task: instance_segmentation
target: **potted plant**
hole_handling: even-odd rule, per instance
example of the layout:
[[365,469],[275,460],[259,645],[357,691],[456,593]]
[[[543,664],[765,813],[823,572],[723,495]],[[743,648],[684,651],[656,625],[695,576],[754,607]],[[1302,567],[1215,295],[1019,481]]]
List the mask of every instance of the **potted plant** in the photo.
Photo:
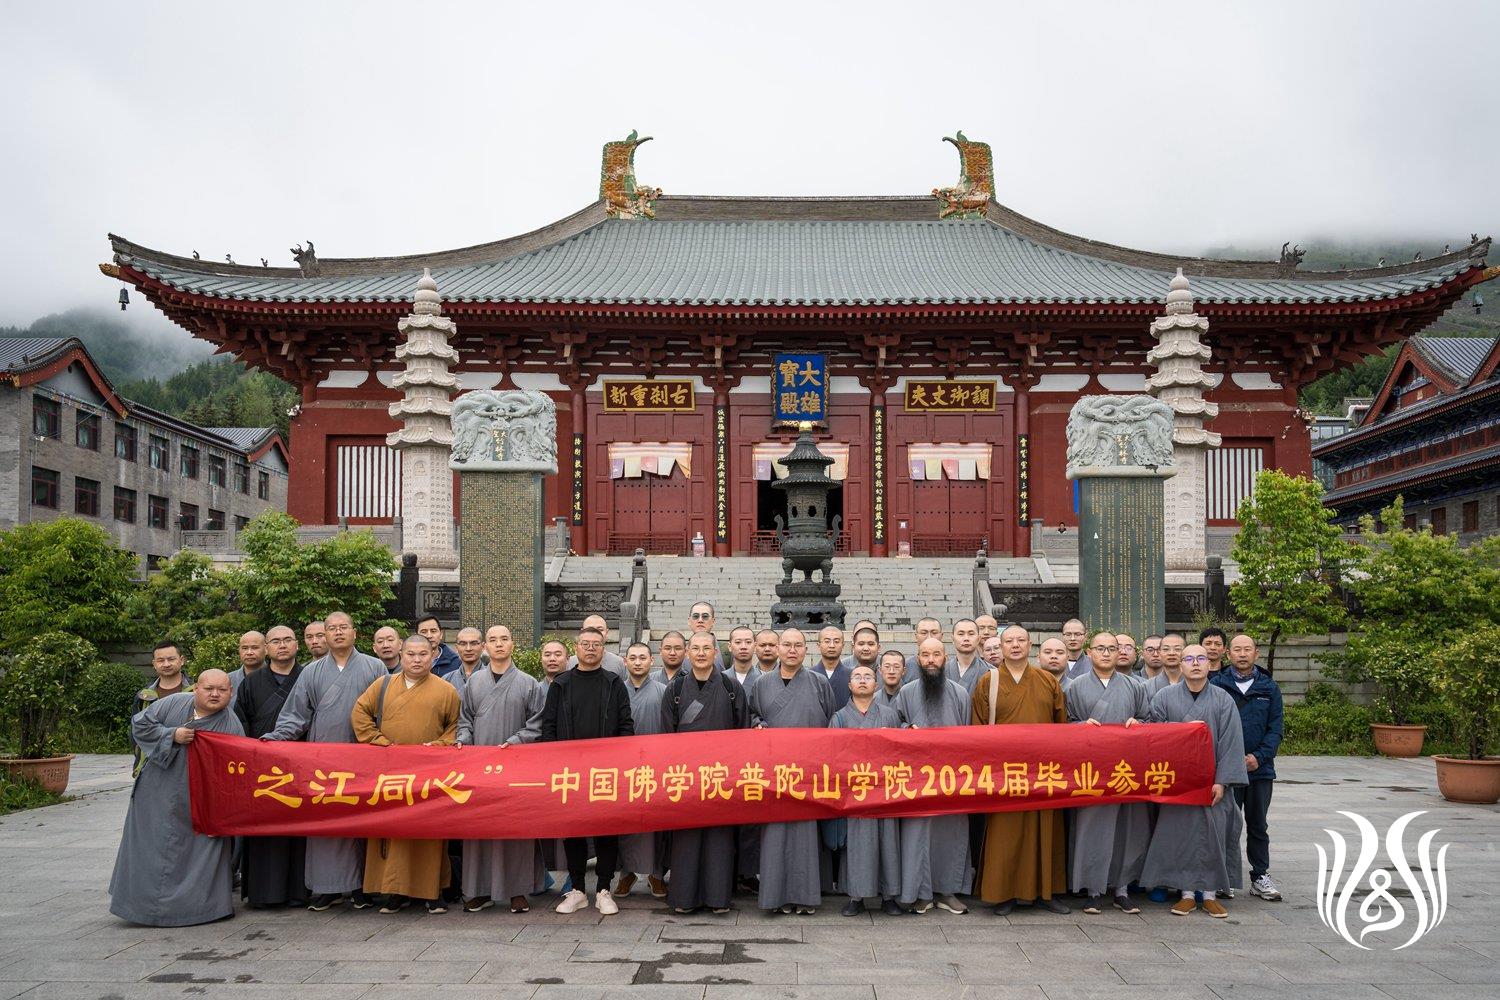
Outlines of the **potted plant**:
[[1435,756],[1439,790],[1444,797],[1454,802],[1490,804],[1500,801],[1500,758],[1490,755],[1500,734],[1500,658],[1495,655],[1500,638],[1500,626],[1490,625],[1478,629],[1457,640],[1438,662],[1435,681],[1439,696],[1454,710],[1458,730],[1467,745],[1467,757]]
[[1414,708],[1431,700],[1433,693],[1431,646],[1397,624],[1373,623],[1367,631],[1350,635],[1346,649],[1340,657],[1340,673],[1350,681],[1372,681],[1377,687],[1370,726],[1376,752],[1392,757],[1415,757],[1421,754],[1427,726],[1416,723],[1410,714]]
[[17,757],[0,757],[0,767],[14,776],[31,780],[54,794],[62,794],[67,787],[72,754],[56,754],[55,737],[59,724],[74,706],[73,685],[86,669],[99,660],[97,650],[90,642],[66,633],[50,632],[29,641],[23,649],[7,658],[0,676],[0,714],[15,732]]

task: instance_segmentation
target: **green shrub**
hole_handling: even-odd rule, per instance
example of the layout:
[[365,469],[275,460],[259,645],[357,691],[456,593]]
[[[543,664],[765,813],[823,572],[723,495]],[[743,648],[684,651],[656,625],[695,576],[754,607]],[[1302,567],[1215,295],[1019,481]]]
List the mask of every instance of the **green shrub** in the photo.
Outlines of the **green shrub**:
[[1461,637],[1437,664],[1436,682],[1446,708],[1451,711],[1455,728],[1453,734],[1465,757],[1475,760],[1483,759],[1497,750],[1496,742],[1500,735],[1500,654],[1496,651],[1500,640],[1500,626],[1488,625]]
[[185,665],[185,669],[190,677],[196,679],[204,671],[210,669],[219,669],[229,672],[239,667],[239,641],[241,633],[221,633],[205,636],[193,647]]
[[13,777],[0,771],[0,816],[22,810],[52,805],[64,800],[64,797],[53,794],[34,782]]
[[75,686],[78,676],[99,661],[98,652],[92,643],[73,635],[59,632],[48,632],[35,637],[7,661],[0,676],[0,714],[13,736],[15,748],[22,758],[46,757],[58,749],[56,738],[60,724],[75,705]]
[[[128,725],[136,695],[147,682],[139,669],[129,664],[102,662],[88,666],[76,684],[75,720],[82,725],[109,731]],[[74,748],[72,752],[89,752]]]
[[31,523],[0,532],[0,638],[13,648],[48,630],[85,635],[98,642],[128,641],[137,637],[141,626],[125,609],[134,585],[137,556],[120,548],[101,527],[76,518],[66,517],[54,521]]
[[1369,725],[1371,720],[1369,710],[1352,702],[1344,692],[1329,684],[1317,683],[1310,687],[1302,704],[1286,704],[1284,719],[1284,739],[1279,752],[1284,755],[1371,755],[1374,751]]

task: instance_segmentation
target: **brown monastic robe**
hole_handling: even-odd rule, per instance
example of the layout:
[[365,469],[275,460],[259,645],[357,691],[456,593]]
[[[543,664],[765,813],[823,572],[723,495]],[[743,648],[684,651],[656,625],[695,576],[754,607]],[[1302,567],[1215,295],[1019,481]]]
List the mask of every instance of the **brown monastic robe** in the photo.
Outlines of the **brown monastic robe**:
[[[459,716],[459,695],[451,684],[430,674],[409,689],[400,671],[374,681],[358,699],[350,716],[357,741],[377,745],[454,744]],[[452,877],[444,839],[422,840],[374,838],[367,840],[363,887],[366,893],[386,893],[424,900],[437,899]],[[381,718],[377,729],[377,713]]]
[[[1014,899],[1023,902],[1060,895],[1066,892],[1066,843],[1062,813],[1059,809],[993,813],[988,816],[980,863],[979,894],[985,902],[997,903]],[[1067,723],[1064,694],[1058,680],[1049,671],[1029,665],[1018,684],[1005,666],[997,668],[999,680],[994,724],[1020,724]],[[989,725],[991,680],[988,671],[978,680],[972,695],[972,725]]]

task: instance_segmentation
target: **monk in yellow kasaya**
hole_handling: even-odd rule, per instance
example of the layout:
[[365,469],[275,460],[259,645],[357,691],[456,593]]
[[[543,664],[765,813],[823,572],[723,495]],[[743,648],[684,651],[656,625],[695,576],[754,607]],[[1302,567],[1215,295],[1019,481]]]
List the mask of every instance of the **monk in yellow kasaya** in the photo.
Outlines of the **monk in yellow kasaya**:
[[[381,746],[400,745],[454,746],[461,702],[454,686],[431,674],[435,650],[429,640],[419,634],[406,639],[401,652],[401,670],[375,680],[358,699],[350,716],[357,741]],[[367,841],[363,887],[366,893],[386,895],[380,912],[394,914],[413,900],[423,900],[429,913],[447,912],[441,896],[452,875],[444,840],[371,838]]]

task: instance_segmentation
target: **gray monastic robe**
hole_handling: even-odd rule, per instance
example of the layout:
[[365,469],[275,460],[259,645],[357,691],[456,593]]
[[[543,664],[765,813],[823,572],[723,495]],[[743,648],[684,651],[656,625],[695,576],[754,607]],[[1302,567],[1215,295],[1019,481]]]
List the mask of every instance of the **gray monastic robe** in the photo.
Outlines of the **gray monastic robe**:
[[[666,871],[667,834],[660,832],[625,834],[619,837],[619,868],[622,873],[633,873],[662,877]],[[635,736],[657,735],[663,732],[661,715],[662,697],[666,688],[649,675],[638,688],[628,674],[625,683],[629,698]]]
[[[515,744],[527,744],[539,741],[541,732],[541,719],[546,700],[547,692],[554,678],[545,676],[532,691],[527,721],[524,727],[509,738],[509,742]],[[544,868],[549,871],[558,871],[566,868],[566,864],[562,838],[553,838],[539,841]]]
[[[728,908],[734,885],[736,829],[733,825],[674,830],[670,839],[670,871],[667,900],[670,907],[690,910],[705,906],[719,910]],[[744,691],[716,666],[701,684],[690,670],[665,689],[660,701],[660,724],[665,733],[686,733],[748,728],[751,718]]]
[[[894,898],[900,894],[901,880],[900,820],[896,818],[851,818],[847,820],[846,840],[838,880],[839,885],[851,899]],[[878,698],[872,701],[868,712],[861,713],[852,701],[837,711],[829,723],[830,728],[858,729],[897,728],[902,724],[896,709],[881,705]]]
[[734,668],[732,661],[725,671],[726,675],[740,684],[741,688],[747,692],[753,685],[761,673],[758,667],[753,661],[750,665],[750,669],[744,677],[740,677]]
[[1160,805],[1156,823],[1139,882],[1143,885],[1209,892],[1242,887],[1240,840],[1242,820],[1233,797],[1232,786],[1248,784],[1241,722],[1234,699],[1219,686],[1209,682],[1195,700],[1185,681],[1162,688],[1151,701],[1149,716],[1151,722],[1206,721],[1212,733],[1216,763],[1214,783],[1225,786],[1224,795],[1216,806]]
[[[536,691],[543,685],[514,665],[498,675],[488,666],[476,669],[461,687],[457,740],[464,746],[495,746],[511,741],[527,725]],[[462,846],[462,895],[467,899],[487,897],[501,903],[514,897],[541,893],[545,876],[537,843],[533,838],[504,840],[464,840]],[[462,669],[449,673],[449,678],[462,673]]]
[[[736,828],[736,878],[747,879],[756,877],[759,869],[760,838],[761,826],[757,824],[743,824]],[[764,675],[757,661],[751,661],[749,672],[742,678],[737,674],[732,660],[729,667],[725,672],[727,676],[739,683],[744,692],[748,703],[749,693],[758,679]]]
[[[355,702],[374,681],[390,674],[381,660],[355,650],[341,671],[330,653],[311,662],[303,669],[282,710],[276,729],[265,738],[277,740],[307,740],[311,742],[356,743],[351,718]],[[340,895],[362,890],[367,840],[363,838],[308,837],[306,852],[306,886],[311,893]]]
[[[815,907],[821,904],[821,871],[819,830],[817,821],[767,824],[763,827],[761,839],[759,905],[762,909],[777,909],[786,905]],[[778,671],[771,672],[757,681],[750,693],[750,710],[769,728],[826,728],[835,710],[833,691],[826,679],[817,671],[804,667],[786,683]]]
[[[932,900],[935,894],[968,893],[973,879],[969,845],[969,822],[967,814],[900,818],[901,870],[900,904],[910,905],[920,900]],[[960,683],[947,681],[941,698],[934,706],[926,703],[921,680],[903,687],[895,703],[902,723],[911,727],[928,728],[968,725],[972,714],[971,698]]]
[[986,675],[992,667],[976,652],[974,660],[960,677],[960,664],[956,655],[950,655],[945,664],[944,670],[946,679],[959,684],[971,696],[980,678]]
[[[1097,805],[1074,810],[1071,815],[1070,846],[1070,888],[1099,897],[1112,887],[1118,895],[1139,878],[1151,837],[1151,819],[1148,802],[1117,805]],[[1144,721],[1149,713],[1149,700],[1142,685],[1127,676],[1116,674],[1105,684],[1092,669],[1066,686],[1065,701],[1070,722],[1082,723],[1091,718],[1105,724],[1122,724],[1131,718]]]
[[897,701],[900,691],[899,687],[896,693],[891,693],[886,690],[882,683],[877,689],[875,696],[876,703],[896,711]]
[[488,669],[487,658],[476,664],[472,673],[466,675],[462,663],[455,669],[441,676],[446,681],[462,696],[468,680],[479,673]]
[[1154,677],[1142,677],[1138,680],[1146,694],[1148,706],[1156,694],[1173,683],[1168,677],[1165,668]]
[[187,748],[174,742],[174,731],[180,727],[244,736],[240,721],[229,707],[194,721],[194,694],[183,691],[158,700],[132,719],[132,738],[144,756],[144,765],[136,778],[109,887],[110,912],[130,922],[146,926],[169,927],[203,924],[234,915],[231,862],[233,839],[204,836],[192,830],[187,769]]

